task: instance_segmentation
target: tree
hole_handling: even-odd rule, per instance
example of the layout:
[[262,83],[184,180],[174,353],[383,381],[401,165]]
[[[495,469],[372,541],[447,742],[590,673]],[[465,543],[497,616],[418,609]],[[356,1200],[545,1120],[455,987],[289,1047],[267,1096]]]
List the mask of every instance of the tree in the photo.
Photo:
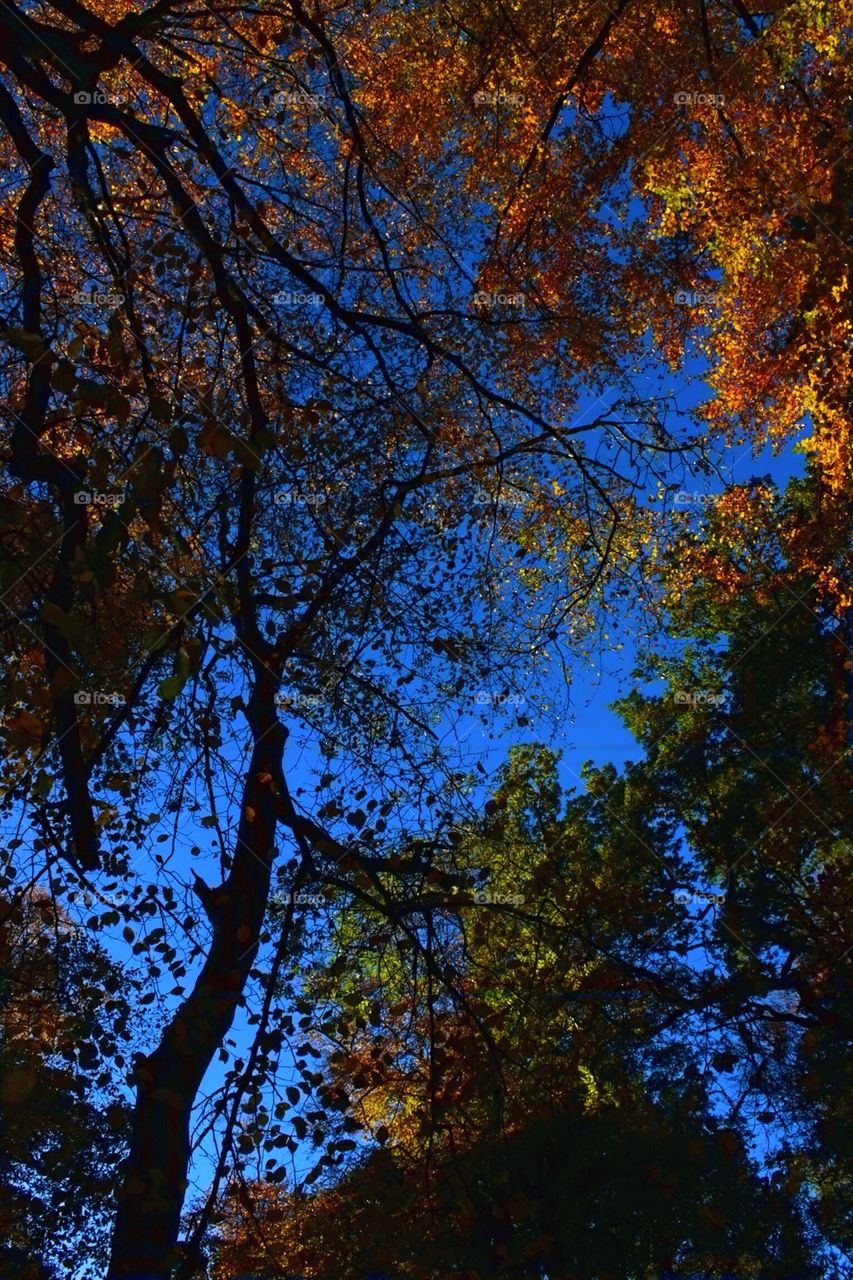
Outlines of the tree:
[[[613,12],[526,4],[521,14],[390,6],[192,6],[167,0],[139,12],[54,0],[34,8],[4,4],[0,116],[10,181],[2,208],[4,381],[7,403],[1,580],[7,609],[4,804],[28,842],[8,847],[7,889],[34,877],[61,895],[120,882],[125,896],[91,927],[127,929],[171,1015],[153,1051],[135,1064],[136,1116],[122,1186],[109,1276],[168,1277],[174,1266],[198,1089],[244,1003],[259,1018],[250,1074],[232,1064],[219,1117],[225,1124],[257,1068],[271,1069],[266,968],[290,964],[301,920],[291,911],[273,937],[267,913],[276,832],[287,832],[296,893],[313,883],[370,896],[380,862],[413,831],[441,841],[467,807],[465,771],[439,744],[467,689],[500,698],[556,645],[567,661],[600,622],[600,600],[642,570],[651,525],[635,494],[654,476],[664,484],[681,431],[667,432],[667,398],[639,391],[649,318],[671,355],[660,293],[699,287],[711,271],[728,272],[715,338],[722,360],[718,420],[747,419],[753,402],[741,344],[724,344],[747,306],[751,341],[778,312],[779,281],[804,315],[782,373],[798,386],[772,430],[781,439],[811,410],[822,461],[838,482],[846,455],[832,444],[840,413],[827,369],[842,369],[842,256],[834,249],[825,275],[798,224],[777,228],[769,292],[742,267],[776,186],[743,177],[768,135],[786,164],[775,175],[808,174],[801,200],[838,202],[831,138],[845,124],[847,4],[784,6],[772,31],[742,6],[617,5]],[[680,112],[674,95],[722,77],[755,92],[742,111]],[[325,760],[314,787],[293,774],[303,742]],[[590,420],[579,413],[588,391],[614,390],[614,405]],[[704,317],[680,309],[681,329],[702,336]],[[610,128],[612,106],[630,118]]]
[[409,909],[440,954],[450,999],[419,991],[419,974],[397,932],[385,935],[370,964],[355,946],[378,922],[324,933],[346,945],[310,988],[313,1032],[376,1146],[367,1146],[343,1178],[327,1171],[322,1188],[307,1195],[237,1178],[224,1211],[216,1275],[227,1280],[242,1269],[273,1277],[292,1266],[312,1279],[340,1274],[340,1239],[349,1241],[346,1277],[460,1275],[680,1275],[706,1271],[767,1276],[841,1274],[849,1253],[850,939],[843,906],[850,893],[850,651],[841,639],[849,617],[849,510],[812,467],[781,494],[763,480],[730,491],[708,508],[702,529],[687,528],[660,571],[669,595],[668,643],[647,654],[620,709],[645,754],[625,770],[587,769],[585,791],[561,808],[553,757],[517,750],[479,828],[457,836],[443,868],[442,892],[409,889]]
[[460,1153],[452,1164],[434,1160],[426,1193],[424,1163],[413,1163],[399,1150],[375,1154],[336,1187],[314,1193],[304,1202],[271,1187],[234,1188],[223,1215],[227,1239],[214,1274],[231,1279],[241,1274],[263,1280],[295,1275],[312,1280],[427,1277],[442,1274],[473,1279],[497,1274],[519,1280],[540,1276],[678,1277],[693,1274],[751,1274],[764,1277],[821,1275],[794,1201],[751,1170],[739,1141],[729,1132],[710,1133],[686,1105],[672,1100],[655,1108],[603,1106],[593,1116],[568,1109],[529,1118],[520,1132]]
[[653,660],[644,674],[667,680],[665,697],[630,697],[623,705],[627,721],[643,745],[662,814],[680,815],[698,877],[719,889],[723,905],[709,911],[708,944],[738,985],[734,1004],[723,1003],[722,1014],[737,1013],[728,1051],[739,1064],[739,1110],[784,1133],[789,1148],[782,1165],[789,1187],[809,1186],[815,1218],[834,1244],[849,1254],[849,1046],[851,1034],[849,927],[842,906],[850,894],[851,764],[853,708],[849,568],[850,497],[838,492],[812,467],[782,495],[766,482],[743,486],[709,509],[704,536],[689,538],[667,574],[675,594],[672,629],[683,649],[675,658]]
[[[487,831],[457,845],[458,865],[475,866],[489,890],[419,898],[420,932],[443,942],[441,964],[457,958],[446,1000],[418,990],[418,966],[401,964],[400,936],[385,937],[372,966],[350,950],[344,976],[333,961],[311,989],[313,1020],[306,1033],[327,1055],[334,1076],[373,1143],[337,1143],[354,1154],[344,1175],[320,1164],[318,1190],[285,1190],[270,1182],[235,1178],[223,1210],[214,1274],[220,1280],[241,1274],[356,1280],[375,1274],[424,1280],[435,1275],[533,1277],[698,1275],[820,1276],[819,1235],[808,1222],[806,1198],[762,1173],[750,1157],[751,1125],[719,1088],[727,1070],[727,1029],[755,1019],[734,973],[721,974],[681,960],[698,945],[702,932],[679,899],[689,865],[679,851],[674,821],[652,807],[659,796],[641,777],[616,779],[611,770],[588,771],[589,793],[571,798],[561,812],[553,759],[542,753],[517,752],[498,790]],[[369,922],[349,937],[369,935]]]
[[0,976],[3,984],[0,1011],[0,1127],[3,1153],[0,1175],[2,1189],[0,1270],[4,1276],[41,1279],[71,1272],[82,1277],[94,1275],[106,1257],[114,1177],[129,1115],[117,1078],[132,1045],[132,1031],[115,998],[122,990],[127,998],[129,977],[41,892],[5,897],[0,906]]

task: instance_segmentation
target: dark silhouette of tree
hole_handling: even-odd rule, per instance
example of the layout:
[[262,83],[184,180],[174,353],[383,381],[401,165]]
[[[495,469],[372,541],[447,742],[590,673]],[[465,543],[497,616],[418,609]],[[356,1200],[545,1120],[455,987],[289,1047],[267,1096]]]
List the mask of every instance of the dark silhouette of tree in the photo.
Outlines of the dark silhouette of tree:
[[129,1000],[128,976],[82,931],[74,927],[46,895],[35,892],[2,899],[0,903],[0,979],[3,985],[0,1012],[0,1131],[3,1137],[0,1170],[0,1222],[3,1245],[0,1254],[0,1275],[44,1280],[71,1272],[81,1277],[95,1275],[106,1259],[115,1172],[128,1128],[129,1110],[118,1087],[120,1069],[132,1033],[115,997]]

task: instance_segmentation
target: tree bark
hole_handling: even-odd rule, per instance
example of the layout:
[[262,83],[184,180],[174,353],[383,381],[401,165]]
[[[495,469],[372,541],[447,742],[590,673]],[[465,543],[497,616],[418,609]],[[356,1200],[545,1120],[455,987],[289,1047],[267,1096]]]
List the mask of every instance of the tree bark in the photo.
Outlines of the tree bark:
[[130,1152],[124,1166],[107,1280],[168,1280],[178,1260],[177,1246],[190,1154],[190,1118],[196,1094],[215,1053],[230,1028],[256,955],[268,900],[276,824],[276,811],[283,784],[282,761],[286,732],[275,714],[275,696],[279,681],[275,672],[263,667],[246,712],[254,739],[232,867],[223,884],[203,896],[213,931],[209,953],[190,995],[174,1014],[152,1055],[137,1060],[135,1110]]

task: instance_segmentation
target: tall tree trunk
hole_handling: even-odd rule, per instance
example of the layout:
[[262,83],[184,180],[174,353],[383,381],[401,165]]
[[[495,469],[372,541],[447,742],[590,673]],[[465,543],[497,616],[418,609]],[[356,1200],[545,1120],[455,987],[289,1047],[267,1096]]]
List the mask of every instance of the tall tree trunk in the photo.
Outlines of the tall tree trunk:
[[255,958],[268,900],[276,824],[276,810],[283,787],[282,760],[286,733],[274,710],[279,677],[266,666],[259,672],[247,711],[253,743],[232,867],[225,881],[217,888],[199,893],[213,928],[210,950],[192,991],[170,1021],[152,1055],[138,1060],[136,1071],[136,1103],[130,1152],[124,1167],[107,1280],[168,1280],[178,1259],[176,1251],[189,1162],[191,1112],[201,1081],[231,1025]]

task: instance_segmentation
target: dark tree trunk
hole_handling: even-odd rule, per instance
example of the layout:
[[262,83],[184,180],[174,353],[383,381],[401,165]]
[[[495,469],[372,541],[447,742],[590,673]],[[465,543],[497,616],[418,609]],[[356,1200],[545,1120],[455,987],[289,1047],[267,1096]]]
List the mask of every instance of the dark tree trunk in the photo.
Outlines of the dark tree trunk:
[[214,931],[209,953],[192,991],[170,1021],[152,1055],[138,1060],[136,1071],[136,1103],[130,1152],[123,1169],[108,1280],[168,1280],[178,1259],[177,1247],[190,1151],[190,1121],[193,1104],[204,1075],[231,1026],[254,961],[268,901],[278,805],[282,787],[282,759],[286,732],[274,713],[278,678],[270,671],[258,680],[247,711],[254,744],[243,796],[243,805],[231,871],[221,886],[202,895]]

